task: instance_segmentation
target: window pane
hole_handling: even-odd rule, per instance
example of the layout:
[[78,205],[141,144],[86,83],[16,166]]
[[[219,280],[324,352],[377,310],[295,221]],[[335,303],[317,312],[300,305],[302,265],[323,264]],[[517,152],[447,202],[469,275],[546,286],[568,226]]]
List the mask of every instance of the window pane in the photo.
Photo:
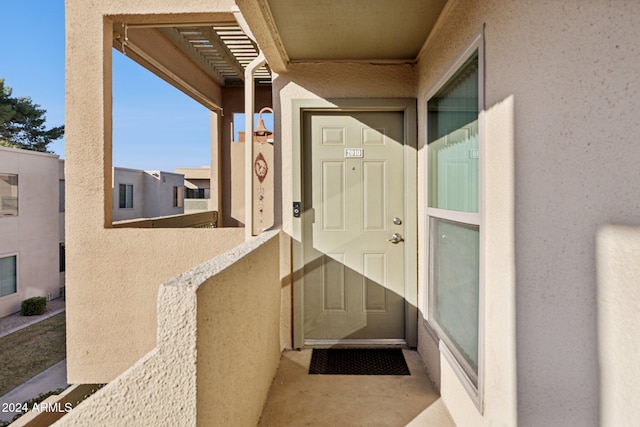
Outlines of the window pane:
[[429,173],[429,181],[428,202],[430,207],[467,212],[478,212],[478,165],[479,149],[478,140],[478,57],[476,52],[444,86],[441,90],[428,101],[427,110]]
[[479,227],[435,218],[430,219],[431,236],[431,275],[432,291],[430,309],[430,315],[445,335],[448,343],[454,347],[452,351],[462,357],[463,364],[472,378],[477,378],[478,366],[479,278]]
[[17,292],[16,269],[16,256],[12,256],[10,257],[0,258],[0,297],[12,294]]
[[64,212],[65,210],[65,181],[63,180],[59,180],[59,212]]
[[173,206],[176,207],[182,207],[183,205],[183,187],[174,186],[173,189]]
[[63,242],[59,243],[59,270],[60,272],[64,272],[66,268],[66,255],[65,244],[66,243]]
[[119,208],[125,208],[126,206],[126,185],[120,183],[119,188]]
[[0,216],[18,216],[18,176],[14,174],[0,174]]
[[126,185],[126,208],[133,208],[133,185]]

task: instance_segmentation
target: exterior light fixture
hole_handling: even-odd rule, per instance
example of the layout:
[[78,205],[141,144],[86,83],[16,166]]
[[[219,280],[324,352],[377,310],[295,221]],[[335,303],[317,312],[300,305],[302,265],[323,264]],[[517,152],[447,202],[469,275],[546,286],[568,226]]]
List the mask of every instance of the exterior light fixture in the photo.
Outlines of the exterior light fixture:
[[267,129],[262,118],[263,112],[267,111],[273,114],[273,110],[269,107],[263,107],[259,112],[259,116],[257,128],[255,129],[253,133],[257,142],[263,143],[266,142],[273,142],[267,139],[274,133]]

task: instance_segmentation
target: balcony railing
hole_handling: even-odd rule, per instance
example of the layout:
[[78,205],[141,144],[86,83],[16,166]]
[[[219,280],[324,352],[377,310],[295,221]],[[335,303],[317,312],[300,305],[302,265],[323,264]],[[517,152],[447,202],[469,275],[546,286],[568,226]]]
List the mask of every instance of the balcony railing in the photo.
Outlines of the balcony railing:
[[214,211],[207,211],[190,214],[184,214],[160,217],[152,218],[145,218],[117,221],[112,223],[113,228],[217,228],[218,212]]

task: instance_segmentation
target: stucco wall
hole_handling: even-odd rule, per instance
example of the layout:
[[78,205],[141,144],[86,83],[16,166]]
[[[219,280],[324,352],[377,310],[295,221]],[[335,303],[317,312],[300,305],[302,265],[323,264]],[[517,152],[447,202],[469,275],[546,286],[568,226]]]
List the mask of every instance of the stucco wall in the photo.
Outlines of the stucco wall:
[[[485,397],[484,418],[470,405],[461,403],[465,391],[447,396],[445,390],[458,387],[447,366],[443,368],[442,389],[445,402],[458,425],[513,425],[516,408],[518,426],[598,425],[600,397],[596,304],[595,233],[601,223],[639,224],[640,186],[627,184],[640,180],[640,152],[634,139],[640,129],[638,95],[640,84],[636,29],[640,23],[640,3],[612,0],[608,1],[529,2],[457,1],[450,3],[426,45],[419,66],[420,139],[423,145],[425,97],[485,24],[486,63],[485,68],[486,143],[485,164],[490,160],[492,147],[507,143],[511,131],[513,140],[513,176],[504,175],[502,179],[513,180],[515,191],[513,215],[500,208],[506,228],[514,227],[515,250],[486,261],[498,279],[485,284]],[[494,170],[510,164],[507,150],[502,161],[489,164]],[[501,232],[499,220],[486,227],[487,235]],[[509,202],[498,195],[488,205],[508,207]],[[492,245],[485,247],[487,255],[501,248]],[[511,354],[516,343],[517,367]],[[508,327],[515,317],[515,331]],[[514,386],[517,377],[517,406]],[[515,284],[508,276],[515,273]]]
[[[219,273],[198,289],[198,319],[197,354],[198,376],[197,384],[198,396],[198,425],[219,425],[256,426],[280,359],[280,288],[279,265],[280,257],[278,232],[269,232],[258,239],[264,241],[267,236],[274,236],[259,249]],[[239,251],[252,242],[247,242],[235,251]]]
[[17,293],[0,298],[0,317],[19,311],[21,302],[26,298],[51,294],[53,299],[59,296],[60,279],[59,266],[59,243],[64,240],[63,229],[64,218],[60,219],[58,196],[59,183],[61,168],[58,156],[30,151],[0,147],[0,173],[18,174],[18,217],[0,217],[0,257],[17,255]]
[[[144,196],[145,204],[145,217],[153,217],[174,215],[178,215],[184,213],[184,176],[180,174],[158,171],[145,171],[144,178],[145,192]],[[178,207],[173,205],[173,191],[174,187],[179,187],[181,192],[180,194],[182,198],[181,202]]]
[[135,426],[139,425],[188,426],[256,426],[280,358],[279,338],[280,284],[278,267],[280,238],[278,231],[271,231],[255,238],[170,280],[161,286],[158,299],[158,346],[121,375],[54,424],[58,426]]
[[131,15],[129,21],[160,22],[207,22],[218,12],[231,13],[235,4],[229,0],[195,0],[187,2],[160,0],[89,2],[82,0],[67,0],[66,5],[66,118],[67,252],[68,380],[72,383],[100,383],[112,380],[155,346],[156,314],[155,303],[159,284],[171,277],[240,243],[243,239],[243,230],[205,229],[170,229],[156,230],[110,229],[111,218],[111,50],[112,40],[111,15]]

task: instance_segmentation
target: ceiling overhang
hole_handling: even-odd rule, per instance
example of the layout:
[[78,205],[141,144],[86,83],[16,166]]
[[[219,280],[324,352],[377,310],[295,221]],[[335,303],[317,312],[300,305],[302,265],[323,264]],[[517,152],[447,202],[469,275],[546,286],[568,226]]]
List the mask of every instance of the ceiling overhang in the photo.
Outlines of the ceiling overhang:
[[414,63],[443,10],[447,0],[319,0],[235,0],[238,8],[235,12],[209,16],[209,20],[175,23],[171,16],[165,21],[146,22],[143,16],[141,21],[129,22],[126,17],[114,17],[112,46],[211,109],[219,108],[221,87],[243,85],[246,67],[263,52],[268,64],[258,69],[254,75],[256,83],[271,83],[272,70],[278,73],[286,72],[290,64],[301,62],[330,62],[335,61],[389,63]]
[[[211,109],[219,109],[220,87],[243,85],[246,66],[259,55],[258,46],[244,30],[231,14],[227,14],[226,19],[214,22],[174,23],[155,23],[116,21],[113,25],[113,47],[155,74]],[[256,70],[254,77],[256,84],[271,84],[271,71],[268,64]]]
[[381,62],[415,62],[430,33],[442,12],[447,0],[395,0],[391,3],[387,0],[298,0],[294,2],[287,0],[235,0],[251,28],[272,69],[277,72],[285,72],[289,64],[299,62],[354,61]]

